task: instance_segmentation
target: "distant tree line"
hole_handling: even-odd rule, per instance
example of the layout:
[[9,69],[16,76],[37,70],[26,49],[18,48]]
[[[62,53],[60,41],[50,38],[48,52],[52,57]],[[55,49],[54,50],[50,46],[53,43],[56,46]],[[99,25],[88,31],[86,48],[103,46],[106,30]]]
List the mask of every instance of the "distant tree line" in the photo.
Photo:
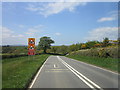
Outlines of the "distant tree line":
[[120,37],[118,40],[109,40],[109,38],[105,37],[107,38],[102,39],[104,40],[100,42],[101,41],[88,41],[85,43],[78,43],[67,46],[66,45],[56,46],[51,46],[51,49],[49,49],[46,51],[53,53],[66,54],[67,54],[71,52],[80,50],[84,49],[88,49],[102,47],[106,47],[116,45],[118,45],[120,41]]
[[[107,37],[102,40],[104,41],[99,42],[101,41],[88,41],[85,43],[78,43],[67,46],[68,45],[55,46],[51,46],[52,43],[54,43],[54,39],[53,41],[50,37],[41,37],[39,42],[38,46],[35,47],[36,53],[37,54],[46,53],[61,54],[65,55],[71,52],[77,51],[79,50],[88,49],[102,47],[106,47],[116,45],[120,45],[120,38],[117,39],[119,40],[109,40],[109,38],[107,38]],[[27,54],[28,52],[27,46],[16,46],[4,45],[6,46],[2,46],[2,53],[6,53],[18,55],[21,54]]]

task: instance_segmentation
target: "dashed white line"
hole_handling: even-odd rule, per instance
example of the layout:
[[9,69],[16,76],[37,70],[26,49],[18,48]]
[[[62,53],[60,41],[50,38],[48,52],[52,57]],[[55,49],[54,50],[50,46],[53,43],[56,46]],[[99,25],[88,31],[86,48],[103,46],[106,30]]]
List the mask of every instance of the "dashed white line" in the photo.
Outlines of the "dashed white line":
[[56,68],[56,65],[54,63],[54,68]]

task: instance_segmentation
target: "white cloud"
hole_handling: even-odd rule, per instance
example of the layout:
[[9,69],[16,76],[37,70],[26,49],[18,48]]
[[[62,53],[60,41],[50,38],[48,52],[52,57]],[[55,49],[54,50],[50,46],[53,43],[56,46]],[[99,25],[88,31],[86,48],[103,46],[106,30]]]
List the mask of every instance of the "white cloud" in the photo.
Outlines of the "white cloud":
[[90,31],[88,37],[84,39],[89,40],[97,40],[101,41],[104,39],[102,38],[108,37],[110,39],[114,40],[118,38],[118,27],[100,27],[102,28],[97,28]]
[[8,38],[12,36],[14,32],[11,30],[5,27],[0,27],[2,31],[2,38]]
[[34,36],[38,31],[39,30],[31,29],[27,29],[29,30],[25,33],[30,36]]
[[103,17],[99,19],[98,22],[111,21],[115,20],[115,17]]
[[76,2],[74,1],[79,2],[119,2],[119,0],[4,0],[1,2],[64,2],[62,1],[71,2]]
[[6,27],[0,27],[2,31],[2,37],[3,39],[6,38],[19,37],[23,37],[25,36],[21,34],[17,34],[12,30]]
[[22,28],[26,27],[23,25],[18,25],[18,27]]
[[65,10],[67,10],[71,12],[73,12],[77,6],[82,5],[83,6],[87,4],[84,2],[53,2],[51,3],[46,3],[42,4],[44,3],[40,4],[29,4],[27,8],[25,9],[32,11],[33,11],[46,17],[50,15],[57,14]]
[[37,25],[33,27],[28,29],[27,32],[24,33],[29,37],[35,37],[42,32],[43,32],[43,27],[45,26],[41,25]]
[[110,21],[116,20],[118,17],[118,12],[116,11],[112,11],[107,14],[111,15],[108,17],[103,17],[97,20],[97,22],[101,22]]
[[12,30],[6,27],[2,27],[1,25],[0,30],[2,30],[2,40],[1,45],[14,45],[21,44],[25,44],[25,36],[21,34],[17,34]]
[[20,34],[18,35],[13,35],[10,37],[21,37],[21,38],[25,36]]
[[42,25],[37,25],[32,28],[39,29],[44,28],[46,26]]
[[62,34],[60,33],[55,33],[56,36],[60,36]]
[[27,45],[28,40],[27,42],[28,38],[32,37],[36,38],[40,37],[41,33],[42,31],[43,33],[43,30],[44,26],[42,25],[37,25],[35,26],[34,26],[30,28],[26,29],[28,30],[26,31],[21,34],[18,32],[17,33],[11,29],[8,29],[10,28],[0,26],[0,33],[1,31],[0,35],[1,37],[0,38],[2,42],[0,42],[1,45]]

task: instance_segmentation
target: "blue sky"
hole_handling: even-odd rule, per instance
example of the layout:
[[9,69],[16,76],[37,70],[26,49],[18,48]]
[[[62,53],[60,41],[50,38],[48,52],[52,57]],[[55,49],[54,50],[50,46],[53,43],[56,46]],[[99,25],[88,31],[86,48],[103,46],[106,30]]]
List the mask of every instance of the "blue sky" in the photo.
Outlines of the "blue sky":
[[51,3],[43,2],[36,3],[34,2],[29,3],[27,2],[3,2],[2,5],[2,44],[5,45],[7,44],[12,45],[27,45],[27,38],[33,37],[36,38],[36,44],[38,44],[40,36],[41,37],[46,36],[51,37],[55,42],[54,46],[55,45],[70,45],[74,43],[82,43],[91,40],[97,40],[101,41],[104,37],[108,37],[113,40],[117,39],[118,31],[117,27],[118,19],[117,21],[118,15],[117,17],[118,9],[118,3],[116,2],[83,2],[61,2],[63,3],[55,2],[49,2]]

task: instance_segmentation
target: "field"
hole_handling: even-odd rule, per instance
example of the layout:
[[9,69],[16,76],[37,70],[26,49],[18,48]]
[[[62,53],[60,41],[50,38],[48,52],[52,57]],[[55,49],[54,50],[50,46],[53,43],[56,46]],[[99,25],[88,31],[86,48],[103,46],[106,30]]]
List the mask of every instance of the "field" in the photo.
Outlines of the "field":
[[45,55],[41,54],[43,55],[27,56],[23,56],[14,58],[10,58],[2,60],[2,88],[26,88],[28,84],[31,80],[31,79],[33,76],[44,62],[47,58],[50,55],[44,54]]
[[[23,56],[27,56],[28,54],[28,47],[26,46],[11,46],[7,45],[9,46],[2,46],[2,54],[0,54],[0,58],[2,55],[2,59],[9,58],[19,57]],[[40,50],[37,50],[37,46],[35,49],[36,54],[40,54],[40,51],[39,53]]]
[[74,55],[67,55],[67,57],[75,59],[79,61],[81,61],[91,64],[101,67],[107,69],[111,70],[115,72],[119,72],[118,71],[120,72],[120,69],[118,67],[118,60],[120,60],[120,59],[111,58],[107,58],[93,57],[88,56]]

